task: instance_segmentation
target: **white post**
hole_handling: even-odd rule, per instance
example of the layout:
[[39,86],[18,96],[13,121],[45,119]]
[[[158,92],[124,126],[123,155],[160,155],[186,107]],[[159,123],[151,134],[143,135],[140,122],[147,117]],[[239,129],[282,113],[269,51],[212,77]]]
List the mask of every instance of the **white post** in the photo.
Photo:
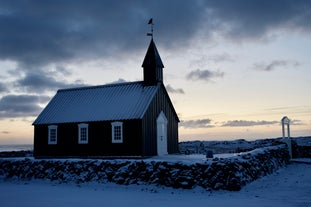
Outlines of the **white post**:
[[[292,158],[292,146],[290,136],[290,118],[289,120],[287,116],[283,117],[281,121],[282,125],[282,129],[283,141],[287,144],[289,152],[290,158],[291,160]],[[287,126],[287,137],[285,137],[285,123]]]
[[285,139],[285,129],[283,119],[282,120],[282,131],[283,139]]
[[288,122],[287,126],[287,130],[288,138],[290,138],[290,124]]

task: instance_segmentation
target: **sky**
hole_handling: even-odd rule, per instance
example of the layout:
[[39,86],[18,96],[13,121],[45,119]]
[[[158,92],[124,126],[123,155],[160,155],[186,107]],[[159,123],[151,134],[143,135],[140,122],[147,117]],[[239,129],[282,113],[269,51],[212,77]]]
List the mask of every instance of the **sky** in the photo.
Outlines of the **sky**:
[[291,136],[311,136],[311,58],[311,0],[305,0],[160,0],[156,1],[144,0],[119,1],[113,0],[83,0],[10,1],[0,0],[0,144],[33,143],[33,122],[49,101],[59,89],[93,85],[101,85],[114,82],[135,81],[142,80],[143,76],[142,63],[151,38],[146,35],[150,30],[149,19],[153,17],[154,29],[154,40],[164,65],[164,83],[181,121],[179,125],[179,140],[215,140],[272,138],[282,136],[280,120],[286,115],[291,121]]

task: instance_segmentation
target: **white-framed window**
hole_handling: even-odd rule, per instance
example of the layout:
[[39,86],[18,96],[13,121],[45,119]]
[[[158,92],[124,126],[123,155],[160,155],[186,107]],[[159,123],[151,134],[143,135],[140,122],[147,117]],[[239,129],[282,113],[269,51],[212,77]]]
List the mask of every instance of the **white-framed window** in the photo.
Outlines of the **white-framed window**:
[[48,127],[48,144],[57,144],[57,125],[51,125],[49,126]]
[[79,128],[78,135],[78,143],[81,144],[88,144],[88,124],[82,123],[83,124],[79,124],[78,127]]
[[123,123],[121,122],[113,122],[111,123],[112,127],[112,143],[123,143]]

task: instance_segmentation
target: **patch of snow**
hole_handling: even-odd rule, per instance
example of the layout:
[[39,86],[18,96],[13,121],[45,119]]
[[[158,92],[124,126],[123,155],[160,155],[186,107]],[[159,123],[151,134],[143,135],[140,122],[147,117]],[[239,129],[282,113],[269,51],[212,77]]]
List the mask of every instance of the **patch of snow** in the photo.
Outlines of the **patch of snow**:
[[311,137],[299,137],[297,138],[293,138],[293,139],[298,145],[303,146],[311,146]]
[[[158,156],[146,159],[146,161],[158,161],[175,162],[187,164],[202,163],[204,163],[208,161],[208,160],[206,157],[206,155],[200,154],[192,154],[188,155],[182,154],[178,154],[174,155],[168,155]],[[231,158],[236,157],[240,155],[240,153],[225,153],[223,154],[214,154],[213,158]]]
[[292,162],[298,163],[302,163],[311,164],[311,158],[296,158],[294,159],[289,160]]

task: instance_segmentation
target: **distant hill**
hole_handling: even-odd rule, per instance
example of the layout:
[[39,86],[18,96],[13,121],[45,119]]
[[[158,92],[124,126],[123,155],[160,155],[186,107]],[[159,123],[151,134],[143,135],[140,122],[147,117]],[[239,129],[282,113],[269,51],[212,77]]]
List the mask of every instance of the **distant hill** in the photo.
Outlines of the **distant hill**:
[[[229,141],[188,141],[179,143],[179,147],[180,153],[185,154],[205,154],[209,151],[211,151],[215,154],[228,153],[238,153],[252,150],[258,148],[270,146],[278,144],[281,142],[282,138],[274,138],[270,139],[260,139],[252,141],[248,141],[244,139],[240,139]],[[311,136],[306,137],[296,137],[291,139],[298,145],[301,146],[311,146]]]

